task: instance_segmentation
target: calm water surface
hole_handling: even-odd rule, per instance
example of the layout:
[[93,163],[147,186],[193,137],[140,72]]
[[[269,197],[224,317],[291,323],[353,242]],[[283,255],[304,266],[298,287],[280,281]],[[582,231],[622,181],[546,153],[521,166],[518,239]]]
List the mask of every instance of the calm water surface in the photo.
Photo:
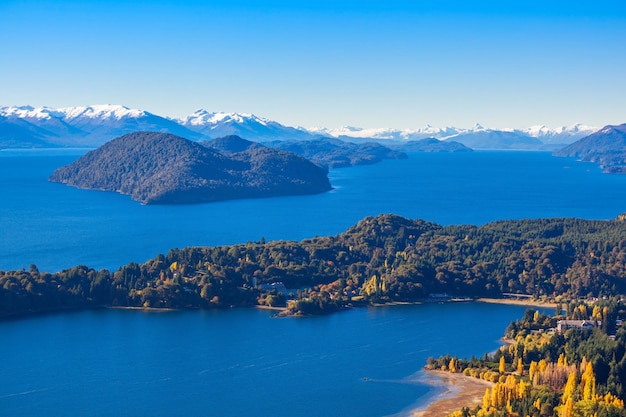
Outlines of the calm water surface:
[[4,358],[0,373],[0,414],[13,417],[40,415],[85,416],[285,416],[379,416],[405,414],[427,396],[432,388],[421,382],[421,370],[428,357],[448,353],[467,357],[496,349],[507,323],[523,314],[524,307],[473,303],[455,303],[355,309],[331,316],[302,319],[273,319],[268,311],[248,309],[151,313],[125,310],[105,310],[58,314],[0,322],[0,356]]
[[0,269],[21,269],[34,263],[43,271],[55,271],[80,264],[113,270],[132,261],[143,262],[176,247],[244,243],[248,241],[283,239],[299,240],[317,235],[338,234],[364,217],[393,212],[411,218],[421,218],[443,224],[479,224],[502,219],[552,217],[613,218],[626,210],[626,176],[603,174],[596,165],[551,156],[541,152],[512,152],[430,153],[412,154],[408,160],[388,161],[374,165],[334,170],[329,174],[335,190],[318,195],[233,201],[183,206],[143,206],[128,197],[113,193],[81,190],[48,182],[47,178],[54,169],[75,160],[83,151],[0,151],[0,235]]
[[[427,357],[449,353],[468,356],[494,350],[508,322],[522,315],[523,307],[479,304],[448,304],[359,309],[326,317],[306,319],[270,319],[270,312],[250,309],[156,313],[110,310],[64,313],[0,322],[0,415],[15,416],[52,415],[75,416],[348,416],[381,416],[405,413],[426,397],[430,389],[419,377]],[[410,159],[331,171],[332,192],[312,196],[246,200],[186,206],[144,206],[116,193],[80,190],[46,181],[52,170],[74,160],[85,151],[0,151],[0,270],[26,268],[33,262],[43,271],[54,271],[80,264],[111,270],[129,262],[142,262],[174,247],[241,243],[261,239],[301,239],[318,235],[338,234],[364,217],[388,212],[448,224],[480,224],[499,219],[554,217],[613,218],[626,210],[626,176],[604,175],[596,166],[552,157],[546,153],[510,152],[476,152],[468,154],[413,154]]]

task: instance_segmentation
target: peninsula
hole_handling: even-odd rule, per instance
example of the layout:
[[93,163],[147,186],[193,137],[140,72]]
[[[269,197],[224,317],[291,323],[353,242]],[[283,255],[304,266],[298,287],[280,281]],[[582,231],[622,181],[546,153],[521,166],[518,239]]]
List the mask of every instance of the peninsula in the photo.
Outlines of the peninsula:
[[613,296],[626,293],[626,244],[626,223],[623,216],[611,221],[571,219],[549,219],[501,221],[479,226],[442,226],[421,220],[413,220],[394,215],[367,217],[340,235],[313,238],[300,241],[263,241],[227,246],[174,249],[142,264],[130,263],[113,272],[78,266],[56,273],[39,272],[34,264],[29,270],[0,272],[0,315],[16,315],[70,308],[86,308],[104,306],[170,308],[212,308],[260,305],[285,308],[284,315],[310,315],[331,313],[359,305],[482,297],[501,298],[507,293],[543,298],[560,297],[566,299]]
[[554,153],[555,156],[578,158],[583,161],[597,163],[605,172],[609,173],[626,174],[626,124],[620,125],[609,125],[598,131],[573,143],[566,147]]

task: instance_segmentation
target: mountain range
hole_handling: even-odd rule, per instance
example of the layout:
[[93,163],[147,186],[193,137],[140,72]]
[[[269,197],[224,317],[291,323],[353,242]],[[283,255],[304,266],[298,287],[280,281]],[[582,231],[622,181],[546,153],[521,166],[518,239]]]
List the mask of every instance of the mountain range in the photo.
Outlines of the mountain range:
[[19,107],[11,106],[0,107],[0,148],[61,147],[96,147],[118,136],[137,131],[150,131],[174,134],[196,141],[234,135],[259,142],[316,140],[325,136],[351,142],[375,141],[386,144],[400,144],[420,139],[433,138],[445,141],[452,140],[474,149],[534,149],[555,150],[593,133],[597,128],[579,124],[553,129],[542,126],[535,126],[524,129],[489,129],[477,124],[471,128],[465,129],[453,127],[437,128],[430,126],[418,129],[368,129],[345,127],[337,129],[292,127],[251,114],[210,112],[205,110],[199,110],[184,118],[174,119],[157,115],[144,110],[133,109],[119,105],[96,105],[92,106],[58,108],[23,106]]
[[432,138],[443,140],[453,139],[455,141],[476,149],[486,149],[490,148],[509,149],[535,149],[539,147],[548,148],[558,148],[576,141],[598,130],[597,127],[576,124],[568,127],[550,128],[542,125],[529,127],[525,129],[491,129],[478,124],[470,128],[447,127],[439,128],[428,125],[424,128],[412,129],[390,129],[382,128],[366,129],[354,127],[342,127],[337,129],[315,128],[309,131],[319,134],[347,140],[362,139],[368,140],[372,139],[403,142]]

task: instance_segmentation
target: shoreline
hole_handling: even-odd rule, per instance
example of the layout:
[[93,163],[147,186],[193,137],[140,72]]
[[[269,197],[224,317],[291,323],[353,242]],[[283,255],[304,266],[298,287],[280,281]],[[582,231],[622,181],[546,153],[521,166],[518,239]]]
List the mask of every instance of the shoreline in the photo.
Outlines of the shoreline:
[[261,305],[258,304],[254,306],[254,308],[263,310],[280,311],[284,311],[288,308],[284,307],[273,306]]
[[439,387],[444,390],[440,393],[435,395],[425,404],[409,412],[407,415],[411,417],[443,417],[464,407],[472,408],[482,403],[486,388],[493,387],[493,383],[468,376],[458,373],[453,373],[436,370],[424,370],[426,376],[424,382],[430,385]]
[[555,308],[559,305],[553,302],[547,302],[526,300],[503,298],[476,298],[475,302],[482,302],[487,303],[500,304],[519,305],[532,307]]
[[[423,299],[412,301],[393,301],[386,303],[359,304],[351,308],[373,307],[375,308],[382,307],[386,307],[416,305],[435,303],[480,302],[487,303],[517,305],[546,308],[556,308],[558,304],[551,302],[531,301],[502,298],[478,298],[474,299],[431,301],[432,300]],[[96,309],[109,309],[132,310],[151,312],[161,312],[191,310],[204,310],[208,308],[197,307],[193,308],[185,307],[178,308],[164,307],[124,306],[116,305],[96,305],[94,306],[83,306],[61,307],[40,311],[32,311],[4,314],[0,315],[0,320],[9,319],[17,319],[25,317],[40,315],[65,311],[82,311]],[[260,309],[276,311],[278,314],[286,310],[286,307],[275,307],[256,304],[258,305],[231,305],[230,308],[250,307]],[[224,309],[228,307],[213,307],[216,309]],[[333,314],[338,311],[334,311],[326,314]]]
[[167,312],[179,311],[183,310],[178,308],[158,307],[150,307],[130,306],[105,306],[104,308],[108,309],[119,310],[130,310],[150,312]]

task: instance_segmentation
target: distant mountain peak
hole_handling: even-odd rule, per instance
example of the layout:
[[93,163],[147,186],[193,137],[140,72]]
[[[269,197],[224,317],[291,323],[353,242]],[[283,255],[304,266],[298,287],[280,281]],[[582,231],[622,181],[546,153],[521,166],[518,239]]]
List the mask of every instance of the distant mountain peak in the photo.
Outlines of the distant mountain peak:
[[96,105],[80,107],[70,107],[58,109],[58,111],[65,113],[67,119],[72,119],[80,117],[85,117],[95,119],[114,119],[119,120],[125,118],[138,118],[146,116],[147,112],[142,110],[134,109],[121,105],[102,104],[104,105]]
[[177,120],[181,125],[196,132],[209,136],[212,138],[236,135],[246,139],[250,139],[262,142],[276,140],[308,140],[313,139],[317,136],[309,131],[304,129],[283,125],[277,122],[248,113],[211,112],[204,109],[199,109],[187,117]]
[[97,105],[73,107],[53,108],[45,106],[35,107],[27,105],[23,106],[0,107],[0,115],[16,118],[48,120],[52,118],[67,120],[75,119],[81,117],[106,120],[114,119],[119,120],[123,118],[136,118],[143,117],[148,113],[142,110],[133,109],[120,105],[115,105],[105,104],[103,105]]
[[211,112],[204,109],[199,109],[190,115],[178,121],[184,125],[199,126],[205,126],[216,125],[220,123],[233,123],[242,124],[248,122],[255,122],[262,125],[266,125],[271,122],[268,119],[262,118],[250,113],[239,113],[217,112]]

